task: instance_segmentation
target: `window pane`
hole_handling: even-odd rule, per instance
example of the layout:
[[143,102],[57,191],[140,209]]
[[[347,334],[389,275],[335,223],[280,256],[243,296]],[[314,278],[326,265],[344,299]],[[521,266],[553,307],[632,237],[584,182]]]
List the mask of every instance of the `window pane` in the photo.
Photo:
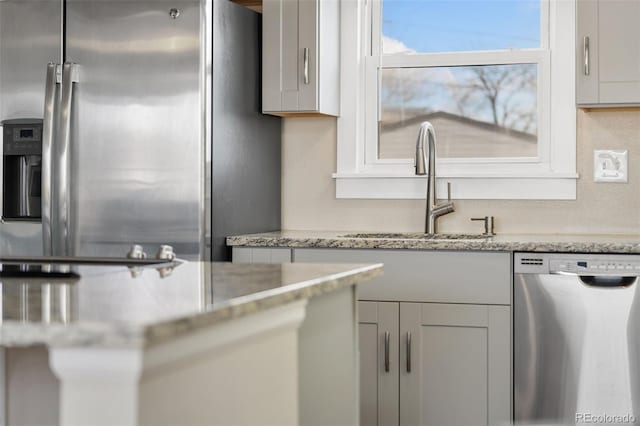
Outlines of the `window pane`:
[[414,158],[415,144],[420,122],[429,121],[434,125],[437,137],[437,156],[443,158],[501,157],[537,157],[537,64],[516,64],[509,65],[382,69],[381,92],[381,114],[379,126],[379,158],[386,159]]
[[401,53],[491,50],[517,48],[533,48],[540,47],[540,1],[530,0],[382,0],[382,50],[384,54]]

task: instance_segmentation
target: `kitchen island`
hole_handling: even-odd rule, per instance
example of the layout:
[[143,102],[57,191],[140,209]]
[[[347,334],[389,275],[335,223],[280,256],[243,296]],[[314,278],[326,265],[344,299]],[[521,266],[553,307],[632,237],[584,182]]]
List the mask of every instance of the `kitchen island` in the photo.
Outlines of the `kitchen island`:
[[[331,421],[352,424],[357,422],[357,342],[355,285],[381,274],[381,265],[321,265],[317,264],[253,265],[211,264],[194,262],[131,268],[123,266],[74,266],[70,274],[44,278],[30,277],[2,278],[2,320],[0,338],[4,359],[4,424],[120,425],[149,424],[300,424]],[[3,271],[12,272],[5,263]]]

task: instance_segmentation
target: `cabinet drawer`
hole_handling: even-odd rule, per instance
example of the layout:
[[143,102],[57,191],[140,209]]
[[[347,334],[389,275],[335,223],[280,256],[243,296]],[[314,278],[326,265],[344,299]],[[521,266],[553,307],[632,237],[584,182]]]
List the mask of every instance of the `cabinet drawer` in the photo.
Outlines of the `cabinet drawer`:
[[233,247],[232,254],[232,259],[233,263],[291,263],[291,249],[287,248],[263,248],[241,247]]
[[426,302],[488,304],[511,305],[511,253],[503,252],[422,251],[409,250],[350,249],[294,249],[294,262],[347,263],[384,263],[384,275],[358,287],[359,300]]

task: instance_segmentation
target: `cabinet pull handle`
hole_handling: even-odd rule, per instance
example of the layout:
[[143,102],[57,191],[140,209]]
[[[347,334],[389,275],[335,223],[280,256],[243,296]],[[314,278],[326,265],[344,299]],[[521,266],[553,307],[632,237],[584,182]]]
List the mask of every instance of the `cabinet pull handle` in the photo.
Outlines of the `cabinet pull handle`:
[[591,75],[590,74],[590,45],[589,38],[590,37],[586,36],[583,39],[583,45],[584,67],[584,74],[587,76]]
[[390,368],[390,356],[389,352],[390,348],[390,332],[386,331],[384,335],[384,360],[385,372],[389,372]]
[[411,332],[407,332],[406,337],[406,369],[407,373],[411,373],[411,355],[412,339]]
[[309,84],[309,48],[304,48],[303,51],[303,66],[304,80],[304,84]]

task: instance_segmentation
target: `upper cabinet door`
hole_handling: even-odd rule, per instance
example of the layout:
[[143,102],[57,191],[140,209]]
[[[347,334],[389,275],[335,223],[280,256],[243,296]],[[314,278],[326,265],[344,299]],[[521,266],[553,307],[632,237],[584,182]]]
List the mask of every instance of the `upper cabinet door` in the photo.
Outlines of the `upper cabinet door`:
[[635,0],[577,0],[577,68],[577,104],[584,106],[607,106],[636,105],[640,104],[640,29],[637,23],[640,19],[640,2]]
[[339,107],[339,6],[338,0],[263,0],[263,112],[276,115],[314,114],[325,115],[338,115]]
[[599,42],[598,37],[598,2],[593,0],[578,0],[577,6],[576,75],[576,90],[577,104],[581,105],[590,104],[597,104],[599,100],[598,58],[597,55]]

